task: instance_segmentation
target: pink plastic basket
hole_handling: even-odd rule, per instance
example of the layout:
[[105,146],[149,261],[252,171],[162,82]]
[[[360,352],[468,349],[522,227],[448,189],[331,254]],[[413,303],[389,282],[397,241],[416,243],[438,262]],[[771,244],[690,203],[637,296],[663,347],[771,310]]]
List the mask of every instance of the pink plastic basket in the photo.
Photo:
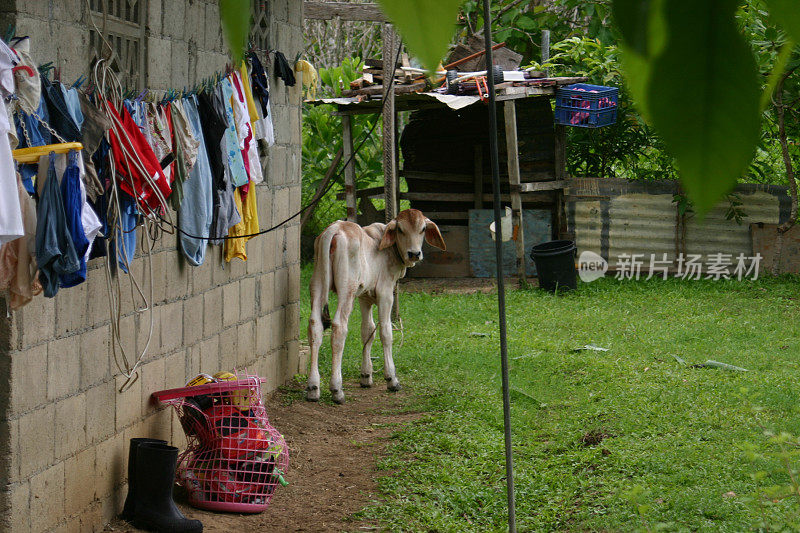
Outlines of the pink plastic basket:
[[252,375],[242,374],[235,380],[160,391],[153,394],[158,400],[175,408],[187,438],[187,449],[179,456],[176,481],[188,491],[190,504],[200,509],[245,513],[257,513],[266,509],[278,484],[285,483],[283,476],[287,471],[289,459],[287,447],[283,436],[269,424],[261,394],[261,384],[264,380]]

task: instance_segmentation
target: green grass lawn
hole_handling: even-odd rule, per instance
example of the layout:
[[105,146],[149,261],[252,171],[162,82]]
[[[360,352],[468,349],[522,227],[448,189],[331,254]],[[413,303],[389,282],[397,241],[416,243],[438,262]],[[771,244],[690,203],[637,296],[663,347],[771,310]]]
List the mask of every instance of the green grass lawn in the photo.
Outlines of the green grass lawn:
[[[757,486],[786,485],[790,481],[761,426],[800,435],[800,323],[798,278],[747,282],[602,280],[579,288],[576,292],[559,298],[534,290],[508,290],[507,305],[518,526],[521,531],[621,531],[644,530],[687,531],[743,531],[765,526],[791,529],[800,515],[800,499],[769,500],[763,507],[755,497]],[[395,362],[401,383],[411,392],[408,408],[427,413],[417,424],[396,434],[381,467],[389,474],[381,478],[382,499],[360,513],[393,531],[484,531],[505,529],[505,476],[496,294],[447,295],[401,294],[405,341],[395,334]],[[360,358],[358,309],[353,312],[343,368],[345,380],[358,380]],[[326,335],[321,357],[323,399],[329,398],[330,344]],[[748,372],[689,367],[710,359],[744,367]],[[307,284],[310,272],[306,267],[303,278],[301,336],[305,339],[308,311]],[[608,348],[607,352],[573,351],[586,343]],[[382,353],[376,340],[372,356]],[[382,357],[375,361],[378,376]]]

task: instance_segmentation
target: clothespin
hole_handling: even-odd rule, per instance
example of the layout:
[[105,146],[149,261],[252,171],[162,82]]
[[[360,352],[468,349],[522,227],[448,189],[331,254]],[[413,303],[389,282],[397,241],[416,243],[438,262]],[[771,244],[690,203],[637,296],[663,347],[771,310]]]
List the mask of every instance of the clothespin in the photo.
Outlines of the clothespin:
[[84,75],[80,75],[78,79],[73,83],[71,87],[74,88],[80,88],[82,85],[86,80],[85,76]]
[[144,89],[135,99],[136,102],[140,102],[144,97],[144,96],[148,94],[148,89]]

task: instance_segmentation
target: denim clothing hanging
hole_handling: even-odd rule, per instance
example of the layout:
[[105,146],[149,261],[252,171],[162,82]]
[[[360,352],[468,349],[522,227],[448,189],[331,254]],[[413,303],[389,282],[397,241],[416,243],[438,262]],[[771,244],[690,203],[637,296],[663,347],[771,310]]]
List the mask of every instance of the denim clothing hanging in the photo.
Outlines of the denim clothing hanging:
[[70,149],[66,169],[62,178],[60,187],[67,226],[70,235],[79,261],[79,268],[75,272],[60,274],[60,284],[62,288],[69,288],[84,282],[86,278],[86,260],[85,256],[90,244],[86,236],[82,222],[81,213],[83,205],[81,194],[80,173],[78,164],[79,152]]

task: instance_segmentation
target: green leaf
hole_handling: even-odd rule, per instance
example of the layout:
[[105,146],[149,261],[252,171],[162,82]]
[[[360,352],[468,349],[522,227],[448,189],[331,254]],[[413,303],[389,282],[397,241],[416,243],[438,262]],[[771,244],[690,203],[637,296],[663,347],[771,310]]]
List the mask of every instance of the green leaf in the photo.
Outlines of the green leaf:
[[519,28],[523,30],[532,30],[536,28],[537,24],[535,20],[531,16],[522,15],[515,21],[515,25]]
[[800,2],[797,0],[768,0],[767,2],[773,20],[782,26],[795,42],[800,42]]
[[[250,0],[220,0],[219,5],[220,16],[224,37],[229,48],[235,64],[237,65],[242,61],[247,44],[250,28],[251,19],[250,16]],[[181,21],[173,21],[177,24]]]
[[701,215],[715,205],[734,185],[753,157],[760,133],[759,95],[760,85],[756,64],[748,44],[738,32],[734,16],[736,0],[671,0],[664,5],[669,38],[667,45],[652,65],[647,95],[649,113],[652,123],[678,162],[682,182],[697,211]]
[[421,60],[424,66],[430,70],[435,70],[440,61],[446,53],[456,28],[456,22],[459,9],[464,0],[379,0],[382,10],[397,28],[411,52]]

